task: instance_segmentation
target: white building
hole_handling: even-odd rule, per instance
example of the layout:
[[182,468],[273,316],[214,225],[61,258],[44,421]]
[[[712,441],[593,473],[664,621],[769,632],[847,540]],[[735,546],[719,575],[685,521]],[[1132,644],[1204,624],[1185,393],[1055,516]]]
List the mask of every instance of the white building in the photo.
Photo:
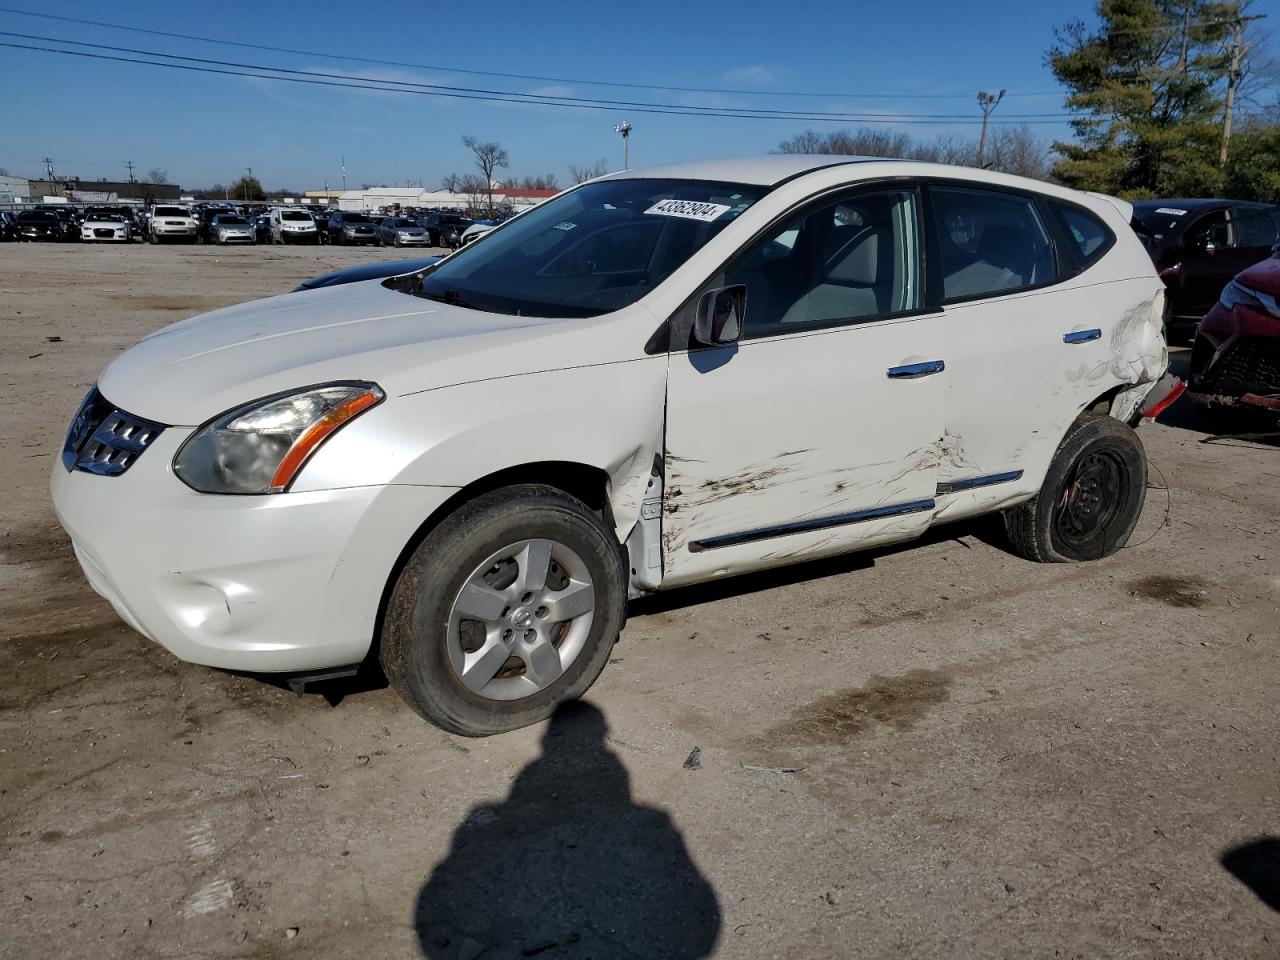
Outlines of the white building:
[[[338,200],[338,210],[370,213],[382,208],[390,209],[396,206],[433,210],[464,210],[472,206],[477,197],[471,194],[457,193],[443,190],[425,191],[419,188],[399,187],[375,187],[362,190],[352,190],[342,193]],[[516,191],[506,192],[496,187],[493,194],[493,205],[499,209],[512,209],[518,211],[534,206],[553,195],[556,191]]]

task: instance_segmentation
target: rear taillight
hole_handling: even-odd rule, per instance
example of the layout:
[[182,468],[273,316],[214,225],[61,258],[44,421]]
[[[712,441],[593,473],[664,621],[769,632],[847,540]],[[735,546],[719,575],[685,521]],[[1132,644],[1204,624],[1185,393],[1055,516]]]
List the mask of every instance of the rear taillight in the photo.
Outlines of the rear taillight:
[[1140,410],[1140,415],[1145,418],[1154,419],[1167,409],[1185,392],[1187,385],[1185,381],[1172,374],[1166,374],[1148,394]]

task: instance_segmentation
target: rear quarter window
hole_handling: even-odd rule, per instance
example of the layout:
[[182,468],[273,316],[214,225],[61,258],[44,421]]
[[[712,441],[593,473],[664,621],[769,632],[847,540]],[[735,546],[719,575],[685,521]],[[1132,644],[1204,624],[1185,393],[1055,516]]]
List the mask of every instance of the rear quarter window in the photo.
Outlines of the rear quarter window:
[[1115,241],[1114,233],[1094,214],[1074,205],[1058,201],[1048,201],[1051,207],[1058,218],[1065,234],[1079,258],[1082,270],[1089,267],[1103,256]]

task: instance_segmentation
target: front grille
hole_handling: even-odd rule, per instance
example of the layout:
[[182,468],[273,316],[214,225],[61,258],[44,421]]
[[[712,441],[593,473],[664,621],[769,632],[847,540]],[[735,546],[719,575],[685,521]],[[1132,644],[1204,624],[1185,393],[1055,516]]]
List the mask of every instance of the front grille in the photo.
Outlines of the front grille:
[[93,232],[96,237],[105,238],[113,237],[115,234],[115,230],[107,228],[95,228]]
[[105,476],[117,476],[123,474],[164,430],[165,425],[129,414],[116,408],[105,399],[95,386],[85,397],[70,425],[62,453],[63,464],[68,471],[79,470]]
[[1242,340],[1206,372],[1193,377],[1192,388],[1198,392],[1216,395],[1239,396],[1248,393],[1268,394],[1280,391],[1280,338],[1249,337]]

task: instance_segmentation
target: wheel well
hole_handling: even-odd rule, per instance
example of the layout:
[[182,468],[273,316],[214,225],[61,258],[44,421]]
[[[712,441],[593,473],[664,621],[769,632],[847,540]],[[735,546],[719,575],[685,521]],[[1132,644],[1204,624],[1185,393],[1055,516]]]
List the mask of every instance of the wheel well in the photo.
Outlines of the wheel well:
[[1085,406],[1081,412],[1104,413],[1109,413],[1114,399],[1123,391],[1130,388],[1132,384],[1120,384],[1110,389]]
[[613,520],[608,498],[608,475],[602,469],[584,464],[564,461],[542,461],[506,468],[476,480],[459,490],[430,514],[412,534],[400,552],[384,584],[370,645],[362,668],[378,668],[378,655],[385,611],[393,588],[406,562],[426,536],[445,518],[465,503],[481,495],[505,486],[533,483],[554,487],[580,500],[599,515],[606,525],[612,528]]

